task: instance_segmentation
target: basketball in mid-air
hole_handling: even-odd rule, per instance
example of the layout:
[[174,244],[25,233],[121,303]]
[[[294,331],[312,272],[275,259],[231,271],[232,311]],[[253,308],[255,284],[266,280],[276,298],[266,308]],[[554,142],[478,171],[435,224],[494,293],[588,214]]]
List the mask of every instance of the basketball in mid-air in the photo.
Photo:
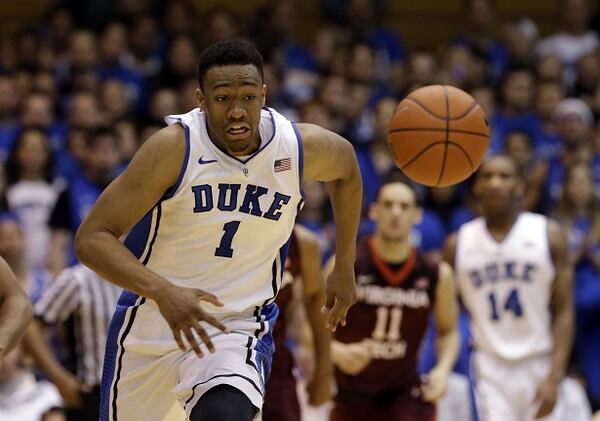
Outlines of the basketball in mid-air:
[[444,85],[430,85],[413,91],[399,103],[390,122],[388,130],[388,141],[391,152],[397,165],[408,177],[421,184],[441,187],[456,184],[468,178],[479,166],[487,150],[489,143],[489,125],[483,109],[469,94],[455,87]]

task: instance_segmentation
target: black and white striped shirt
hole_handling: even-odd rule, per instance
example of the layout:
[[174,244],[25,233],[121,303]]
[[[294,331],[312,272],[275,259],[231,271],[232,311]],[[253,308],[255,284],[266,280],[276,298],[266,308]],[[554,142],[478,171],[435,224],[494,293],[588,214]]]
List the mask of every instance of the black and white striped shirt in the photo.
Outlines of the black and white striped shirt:
[[77,362],[77,378],[87,385],[95,386],[100,384],[108,326],[122,289],[102,279],[94,272],[81,264],[63,270],[54,282],[50,283],[34,304],[34,314],[48,324],[62,323],[72,316],[75,344],[75,351]]

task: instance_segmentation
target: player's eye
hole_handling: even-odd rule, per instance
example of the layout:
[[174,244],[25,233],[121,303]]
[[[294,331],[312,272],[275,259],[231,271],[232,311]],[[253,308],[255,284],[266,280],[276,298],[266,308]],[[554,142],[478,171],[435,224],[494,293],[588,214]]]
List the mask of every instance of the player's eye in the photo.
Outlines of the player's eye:
[[248,101],[251,101],[255,99],[256,97],[256,95],[246,95],[245,99]]
[[218,96],[215,98],[216,102],[223,102],[227,100],[227,97],[225,96]]

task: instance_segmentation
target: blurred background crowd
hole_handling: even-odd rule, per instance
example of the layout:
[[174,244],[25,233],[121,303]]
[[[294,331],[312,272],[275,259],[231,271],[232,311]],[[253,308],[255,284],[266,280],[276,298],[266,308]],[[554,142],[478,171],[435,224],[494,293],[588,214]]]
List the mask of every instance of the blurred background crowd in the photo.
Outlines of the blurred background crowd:
[[[407,37],[399,26],[390,26],[386,16],[394,1],[352,0],[266,0],[238,6],[227,1],[207,11],[192,0],[153,0],[74,1],[36,1],[44,6],[43,13],[0,32],[0,251],[35,302],[60,271],[76,262],[72,250],[73,233],[104,187],[126,166],[140,145],[164,125],[163,116],[185,112],[196,107],[196,62],[199,52],[213,41],[246,36],[256,44],[265,58],[265,81],[268,87],[267,103],[292,120],[318,124],[343,135],[354,144],[364,180],[364,211],[368,208],[383,177],[394,166],[386,145],[387,125],[399,100],[413,89],[435,83],[449,84],[468,91],[485,108],[491,127],[491,153],[507,153],[517,161],[527,186],[522,207],[556,217],[568,229],[571,258],[575,266],[576,342],[572,357],[571,374],[582,381],[596,411],[600,406],[600,123],[600,9],[590,0],[565,0],[529,2],[556,13],[551,25],[514,8],[510,19],[498,20],[494,0],[449,1],[460,9],[459,25],[444,24],[449,33],[444,42],[428,46],[411,31]],[[438,256],[446,235],[479,213],[468,182],[450,188],[420,189],[426,215],[414,231],[415,244]],[[317,182],[304,184],[308,199],[299,221],[319,235],[327,257],[334,248],[330,213],[325,188]],[[6,403],[15,371],[30,370],[21,356],[5,363],[0,373],[0,408]],[[74,358],[62,338],[52,341],[58,360]],[[425,12],[414,23],[426,41],[431,27]],[[319,24],[301,21],[306,3],[319,14]],[[312,29],[308,36],[296,37],[298,27],[305,24]],[[365,214],[360,234],[368,234],[373,228]],[[45,407],[61,405],[59,396]],[[18,2],[9,2],[11,10],[19,10]],[[49,411],[45,419],[60,415]]]

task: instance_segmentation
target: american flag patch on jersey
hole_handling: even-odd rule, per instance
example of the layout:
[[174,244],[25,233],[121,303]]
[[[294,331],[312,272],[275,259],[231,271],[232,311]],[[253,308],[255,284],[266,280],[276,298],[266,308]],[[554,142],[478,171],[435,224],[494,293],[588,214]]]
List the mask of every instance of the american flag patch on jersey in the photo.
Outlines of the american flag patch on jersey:
[[291,158],[282,158],[284,159],[279,159],[275,160],[274,165],[274,171],[275,173],[284,171],[291,170]]

